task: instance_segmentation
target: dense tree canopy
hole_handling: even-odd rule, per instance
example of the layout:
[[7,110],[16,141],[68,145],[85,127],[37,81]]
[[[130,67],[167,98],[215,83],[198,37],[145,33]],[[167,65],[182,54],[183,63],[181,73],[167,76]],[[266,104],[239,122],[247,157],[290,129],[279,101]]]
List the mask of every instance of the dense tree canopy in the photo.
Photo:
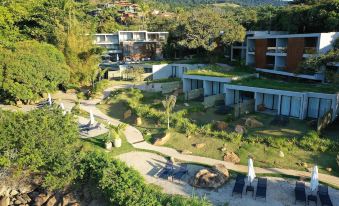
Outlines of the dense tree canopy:
[[44,185],[49,188],[53,189],[60,188],[70,183],[76,176],[77,171],[75,169],[77,161],[77,149],[76,144],[78,137],[78,131],[77,124],[73,116],[69,114],[63,115],[61,109],[53,108],[47,108],[25,113],[17,113],[0,110],[0,167],[15,167],[21,170],[36,172],[43,174],[45,178]]
[[12,100],[20,100],[26,103],[31,100],[36,100],[45,93],[57,89],[58,85],[61,84],[67,83],[69,79],[69,69],[63,55],[58,49],[51,45],[44,43],[39,43],[35,41],[25,41],[16,43],[12,49],[8,49],[2,48],[0,54],[0,71],[2,78],[0,81],[0,90],[5,97]]

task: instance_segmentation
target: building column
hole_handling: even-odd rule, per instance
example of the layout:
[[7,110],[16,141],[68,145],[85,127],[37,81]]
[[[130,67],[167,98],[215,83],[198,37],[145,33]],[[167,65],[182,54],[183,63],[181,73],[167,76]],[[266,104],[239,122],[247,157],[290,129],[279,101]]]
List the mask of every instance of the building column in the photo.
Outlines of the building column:
[[183,81],[183,92],[187,92],[191,90],[191,86],[190,83],[191,83],[190,79],[188,79],[184,78]]
[[278,109],[277,114],[280,115],[281,113],[281,98],[282,100],[281,95],[279,95],[278,102]]

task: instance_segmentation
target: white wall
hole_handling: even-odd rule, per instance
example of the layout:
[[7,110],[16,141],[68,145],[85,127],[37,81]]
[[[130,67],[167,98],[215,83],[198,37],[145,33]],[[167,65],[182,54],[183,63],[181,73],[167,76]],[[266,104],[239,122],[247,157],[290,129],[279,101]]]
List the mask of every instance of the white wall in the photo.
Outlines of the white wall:
[[177,68],[176,77],[178,78],[182,78],[184,73],[184,68],[187,68],[187,71],[190,70],[198,69],[203,67],[207,65],[201,64],[162,64],[160,65],[152,65],[152,69],[153,77],[154,80],[159,79],[170,78],[168,77],[172,76],[172,67],[176,67]]

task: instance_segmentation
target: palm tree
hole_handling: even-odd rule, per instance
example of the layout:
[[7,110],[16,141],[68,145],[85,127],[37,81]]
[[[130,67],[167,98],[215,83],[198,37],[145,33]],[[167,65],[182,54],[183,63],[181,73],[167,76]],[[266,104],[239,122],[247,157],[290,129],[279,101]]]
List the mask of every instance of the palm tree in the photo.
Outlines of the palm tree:
[[108,130],[109,128],[109,134],[113,139],[117,139],[121,138],[121,137],[127,126],[127,124],[121,123],[117,126],[109,124]]
[[170,122],[170,114],[174,107],[176,103],[176,96],[172,95],[168,96],[166,96],[166,99],[162,101],[163,106],[164,106],[167,117],[167,127],[169,130],[170,126],[169,124]]

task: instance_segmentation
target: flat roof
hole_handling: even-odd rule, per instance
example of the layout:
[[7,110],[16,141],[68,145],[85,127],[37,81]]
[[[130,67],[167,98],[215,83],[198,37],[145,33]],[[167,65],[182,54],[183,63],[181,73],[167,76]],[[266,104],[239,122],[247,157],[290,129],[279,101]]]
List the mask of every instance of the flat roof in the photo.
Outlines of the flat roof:
[[234,68],[230,67],[230,68],[217,65],[208,65],[208,66],[197,69],[187,71],[185,74],[188,75],[206,76],[219,77],[224,77],[229,78],[231,77],[242,76],[250,74],[255,73],[255,72],[254,68],[253,71],[246,68],[247,69],[238,68]]
[[257,78],[246,78],[248,79],[244,79],[236,81],[232,81],[230,84],[234,85],[238,85],[252,87],[281,90],[299,92],[310,92],[321,93],[334,94],[339,92],[339,84],[333,84],[311,83],[306,83],[290,82],[271,79]]
[[330,32],[328,33],[313,33],[297,34],[274,34],[260,35],[247,38],[250,39],[258,39],[275,38],[288,38],[305,37],[319,37],[323,34],[334,34],[339,32]]

